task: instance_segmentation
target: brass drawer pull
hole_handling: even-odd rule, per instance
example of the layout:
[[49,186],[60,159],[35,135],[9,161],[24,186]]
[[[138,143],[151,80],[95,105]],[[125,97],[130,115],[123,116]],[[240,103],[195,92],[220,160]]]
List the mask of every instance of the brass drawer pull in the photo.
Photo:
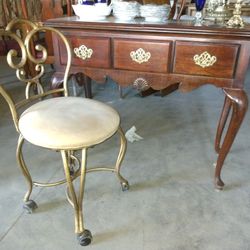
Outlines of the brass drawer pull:
[[91,58],[92,54],[93,54],[93,50],[90,48],[88,48],[84,45],[79,46],[78,48],[74,48],[74,51],[75,55],[83,60],[85,60],[89,58]]
[[198,55],[199,54],[194,55],[193,59],[195,63],[196,64],[202,67],[203,68],[212,66],[217,60],[216,56],[214,56],[210,55],[207,51],[203,52],[202,54]]
[[140,64],[146,62],[148,62],[151,56],[151,53],[150,52],[146,52],[141,48],[140,48],[135,51],[131,51],[130,54],[131,59],[136,62]]

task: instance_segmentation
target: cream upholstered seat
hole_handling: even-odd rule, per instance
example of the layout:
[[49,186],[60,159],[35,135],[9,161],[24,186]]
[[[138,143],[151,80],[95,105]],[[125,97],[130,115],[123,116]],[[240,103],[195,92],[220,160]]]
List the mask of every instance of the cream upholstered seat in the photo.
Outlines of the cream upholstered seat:
[[120,121],[119,114],[114,109],[107,105],[90,99],[74,97],[59,97],[39,102],[29,108],[24,112],[22,114],[19,120],[19,130],[26,140],[35,145],[53,149],[77,149],[92,146],[100,143],[111,137],[118,129]]
[[[75,215],[75,232],[81,245],[87,245],[91,243],[92,237],[91,232],[84,227],[82,209],[82,205],[84,194],[85,176],[87,172],[92,172],[100,170],[114,172],[119,179],[123,191],[129,188],[127,180],[122,177],[120,173],[120,169],[126,150],[126,140],[123,132],[120,126],[120,117],[116,110],[106,104],[90,99],[68,96],[67,82],[71,63],[72,51],[70,46],[64,35],[57,30],[49,27],[41,27],[26,20],[13,20],[6,28],[3,35],[8,36],[16,40],[20,47],[21,53],[21,60],[16,60],[17,53],[13,50],[8,53],[7,58],[8,63],[12,68],[16,69],[16,74],[19,80],[26,83],[25,94],[25,99],[15,103],[10,96],[0,84],[0,92],[7,102],[10,108],[16,129],[19,134],[19,138],[17,146],[17,161],[28,184],[28,190],[24,197],[24,208],[29,214],[37,207],[36,203],[30,198],[34,186],[50,187],[62,184],[67,182],[67,199],[74,209]],[[46,92],[40,82],[40,79],[44,72],[44,66],[47,56],[45,48],[41,46],[35,47],[43,54],[42,58],[33,58],[30,46],[32,38],[37,32],[44,32],[46,31],[53,32],[61,38],[61,43],[65,45],[68,57],[63,84],[63,88],[52,90]],[[55,152],[60,151],[62,158],[65,175],[66,179],[51,183],[42,183],[33,180],[24,159],[22,148],[25,140],[37,146],[54,150]],[[87,150],[88,148],[103,142],[112,136],[116,133],[120,135],[120,148],[115,166],[111,167],[104,167],[86,168]],[[24,68],[29,60],[36,65],[36,69],[37,75],[30,79],[26,79],[27,75]],[[27,26],[27,30],[30,30],[23,42],[15,31],[15,27],[21,25]],[[79,176],[79,188],[78,193],[73,184]],[[47,98],[54,94],[61,94],[61,97]],[[34,85],[39,93],[32,93]],[[81,151],[81,159],[77,155]]]

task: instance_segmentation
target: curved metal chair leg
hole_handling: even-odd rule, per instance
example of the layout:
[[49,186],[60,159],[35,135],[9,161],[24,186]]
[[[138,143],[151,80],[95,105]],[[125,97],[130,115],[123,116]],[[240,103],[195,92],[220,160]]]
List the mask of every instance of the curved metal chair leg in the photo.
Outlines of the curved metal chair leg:
[[82,158],[80,174],[80,187],[78,197],[77,197],[70,172],[70,169],[68,156],[68,152],[63,150],[61,151],[66,179],[70,195],[70,199],[74,208],[75,214],[75,232],[80,245],[85,246],[89,245],[90,244],[92,240],[92,236],[90,231],[84,228],[83,220],[82,205],[84,194],[85,179],[86,173],[86,167],[87,149],[82,149]]
[[30,174],[23,158],[22,149],[23,144],[24,142],[24,138],[20,134],[18,141],[17,147],[16,154],[17,161],[25,178],[28,183],[28,190],[25,195],[23,200],[24,202],[23,207],[26,212],[30,214],[30,213],[34,212],[32,211],[37,208],[37,204],[32,200],[31,201],[30,197],[33,187],[33,183],[32,178]]
[[118,132],[120,135],[120,143],[121,141],[120,149],[116,163],[115,168],[115,172],[120,181],[121,185],[123,191],[125,191],[129,189],[129,184],[127,180],[123,177],[121,176],[120,172],[121,164],[124,158],[126,151],[127,145],[127,141],[125,136],[121,128],[122,127],[119,127]]

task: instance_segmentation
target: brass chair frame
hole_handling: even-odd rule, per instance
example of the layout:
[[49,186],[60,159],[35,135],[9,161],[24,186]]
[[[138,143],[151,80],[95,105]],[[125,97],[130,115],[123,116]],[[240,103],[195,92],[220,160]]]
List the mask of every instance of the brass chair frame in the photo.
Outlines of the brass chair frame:
[[[78,240],[81,245],[86,245],[91,244],[92,236],[89,230],[85,229],[83,221],[83,203],[85,180],[85,176],[87,172],[104,171],[110,171],[116,174],[120,182],[123,191],[127,190],[129,186],[128,182],[120,173],[121,164],[123,160],[126,150],[126,139],[120,126],[117,131],[120,136],[120,148],[117,160],[114,167],[98,167],[86,169],[87,153],[87,148],[79,148],[57,149],[61,154],[66,178],[52,183],[42,183],[33,180],[24,159],[22,149],[25,139],[20,132],[18,124],[20,114],[19,110],[31,104],[35,101],[42,101],[46,96],[57,94],[61,94],[65,96],[69,96],[67,83],[71,63],[72,53],[71,47],[65,36],[57,30],[51,27],[40,26],[24,19],[15,19],[10,22],[2,35],[10,37],[18,42],[21,50],[21,58],[18,63],[12,59],[17,58],[17,52],[14,50],[9,51],[7,57],[7,61],[10,67],[16,70],[16,74],[18,79],[26,84],[25,93],[25,99],[19,102],[15,103],[8,93],[4,89],[0,84],[0,93],[4,98],[8,104],[10,109],[15,127],[19,135],[17,146],[16,155],[17,161],[28,184],[28,190],[25,195],[23,200],[24,204],[23,207],[28,213],[32,213],[37,206],[35,202],[31,198],[31,194],[34,186],[45,187],[51,187],[67,183],[67,199],[74,209],[75,215],[75,230]],[[36,45],[36,50],[41,51],[43,56],[40,58],[35,58],[31,51],[32,37],[38,32],[45,32],[47,31],[54,33],[60,37],[66,47],[68,58],[63,83],[63,87],[59,89],[55,89],[45,92],[40,82],[40,78],[44,73],[44,64],[47,58],[47,51],[42,45]],[[36,65],[37,75],[30,79],[26,79],[25,66],[28,60]],[[24,41],[19,37],[15,31],[15,26],[21,25],[29,25],[29,31]],[[80,177],[80,188],[77,195],[73,182],[78,177]],[[75,154],[76,150],[81,150],[81,160]],[[38,93],[31,94],[33,85],[35,85]],[[75,169],[71,169],[74,164],[79,166]]]

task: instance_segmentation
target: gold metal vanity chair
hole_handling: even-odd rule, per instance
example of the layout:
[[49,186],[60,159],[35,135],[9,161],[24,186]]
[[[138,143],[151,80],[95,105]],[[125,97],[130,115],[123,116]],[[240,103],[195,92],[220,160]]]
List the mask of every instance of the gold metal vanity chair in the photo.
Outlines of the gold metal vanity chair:
[[[114,172],[117,176],[121,184],[123,192],[129,188],[128,182],[120,175],[120,167],[126,151],[126,140],[123,132],[120,126],[120,118],[117,112],[109,106],[103,103],[93,100],[84,98],[68,96],[67,83],[71,61],[71,48],[64,35],[55,29],[48,27],[40,27],[26,20],[14,20],[7,26],[3,35],[8,36],[17,41],[21,49],[21,56],[16,63],[17,53],[13,50],[9,51],[7,58],[8,63],[12,68],[16,69],[16,75],[21,82],[26,84],[25,93],[25,99],[20,102],[15,103],[0,84],[0,92],[7,102],[10,108],[16,129],[19,134],[19,138],[17,146],[17,160],[24,175],[28,183],[28,190],[24,197],[24,208],[30,214],[37,206],[35,202],[30,198],[33,186],[49,187],[67,183],[67,198],[69,202],[73,207],[75,212],[75,231],[80,244],[84,246],[91,243],[92,236],[90,231],[84,228],[82,209],[82,204],[84,193],[85,173],[101,170]],[[43,53],[43,57],[38,59],[33,57],[30,51],[30,47],[32,36],[38,32],[49,31],[59,36],[65,45],[67,50],[68,57],[64,79],[63,88],[45,92],[39,80],[44,72],[44,68],[43,64],[46,60],[46,49],[40,45],[35,48]],[[33,181],[28,169],[25,163],[22,151],[24,140],[41,147],[57,151],[61,153],[66,179],[51,183],[42,183]],[[120,149],[116,163],[114,167],[107,167],[86,169],[86,157],[88,148],[101,143],[115,134],[119,133],[121,144]],[[25,75],[24,67],[29,59],[36,64],[37,76],[31,79],[26,79]],[[14,30],[14,25],[19,25],[20,23],[29,26],[30,30],[23,43]],[[79,193],[77,193],[72,182],[79,176]],[[63,97],[47,98],[47,97],[59,93],[63,94]],[[32,94],[33,85],[37,86],[38,94]],[[76,151],[81,152],[81,159],[76,158]],[[75,170],[71,168],[75,164]],[[23,110],[20,115],[19,109]]]

